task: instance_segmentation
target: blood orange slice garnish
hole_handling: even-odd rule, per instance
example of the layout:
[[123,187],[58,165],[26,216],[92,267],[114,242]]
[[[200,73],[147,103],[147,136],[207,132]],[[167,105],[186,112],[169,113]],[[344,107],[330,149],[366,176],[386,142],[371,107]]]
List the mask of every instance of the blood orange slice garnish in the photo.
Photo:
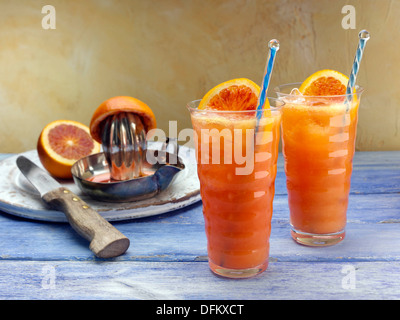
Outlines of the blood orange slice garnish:
[[138,99],[132,97],[126,96],[117,96],[106,100],[97,108],[93,114],[90,125],[90,132],[92,136],[97,142],[101,143],[102,123],[105,119],[112,115],[123,112],[130,112],[135,114],[140,117],[144,125],[146,132],[156,127],[156,120],[155,116],[153,112],[148,105]]
[[58,178],[67,179],[72,177],[71,170],[72,165],[78,160],[88,155],[100,152],[100,144],[93,140],[90,134],[89,128],[83,124],[75,121],[65,120],[58,120],[50,123],[43,129],[38,140],[37,149],[40,161],[44,167],[49,173]]
[[302,84],[299,89],[302,94],[306,96],[321,96],[342,95],[346,95],[346,90],[347,84],[349,80],[347,76],[337,71],[331,70],[325,69],[327,70],[321,70],[313,74],[306,79]]
[[239,78],[224,82],[216,86],[207,92],[200,103],[198,109],[205,110],[228,111],[256,110],[260,91],[260,88],[257,84],[250,80],[245,78]]

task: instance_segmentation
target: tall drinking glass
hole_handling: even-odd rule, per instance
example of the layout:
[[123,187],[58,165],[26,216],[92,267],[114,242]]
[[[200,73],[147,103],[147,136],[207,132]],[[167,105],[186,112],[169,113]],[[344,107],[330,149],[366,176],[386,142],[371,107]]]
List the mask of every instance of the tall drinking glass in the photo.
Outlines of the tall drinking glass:
[[291,93],[294,88],[299,88],[300,83],[278,86],[275,91],[285,102],[282,112],[282,149],[285,162],[291,229],[291,235],[296,242],[306,245],[315,246],[323,246],[336,244],[344,239],[352,169],[352,162],[354,153],[359,104],[363,88],[357,87],[348,104],[346,95],[338,96],[303,96]]
[[209,263],[211,270],[218,275],[233,278],[246,278],[263,272],[268,267],[269,247],[269,241],[275,188],[274,184],[276,176],[282,102],[272,98],[268,100],[271,108],[265,110],[257,128],[256,111],[224,111],[198,110],[199,100],[188,104],[194,131],[200,188],[203,206]]

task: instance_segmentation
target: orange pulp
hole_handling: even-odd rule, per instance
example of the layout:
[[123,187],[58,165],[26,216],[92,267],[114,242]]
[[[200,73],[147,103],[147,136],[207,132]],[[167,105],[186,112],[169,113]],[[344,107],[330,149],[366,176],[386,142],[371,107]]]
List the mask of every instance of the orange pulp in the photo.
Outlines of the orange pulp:
[[320,98],[320,102],[313,105],[286,102],[282,112],[282,122],[283,154],[285,158],[285,170],[286,174],[291,225],[297,231],[314,234],[328,234],[340,232],[345,229],[353,159],[358,115],[359,99],[354,101],[346,114],[346,105],[332,99],[327,103],[328,98]]
[[[191,112],[197,155],[198,171],[208,245],[208,251],[209,263],[212,270],[216,267],[230,269],[243,269],[257,267],[264,264],[264,269],[268,266],[269,246],[269,239],[271,227],[272,205],[275,190],[274,183],[276,177],[279,137],[280,117],[280,111],[268,111],[268,117],[261,119],[258,131],[254,140],[255,118],[255,111],[227,112],[218,112],[197,110]],[[243,156],[242,161],[236,157],[235,152]]]

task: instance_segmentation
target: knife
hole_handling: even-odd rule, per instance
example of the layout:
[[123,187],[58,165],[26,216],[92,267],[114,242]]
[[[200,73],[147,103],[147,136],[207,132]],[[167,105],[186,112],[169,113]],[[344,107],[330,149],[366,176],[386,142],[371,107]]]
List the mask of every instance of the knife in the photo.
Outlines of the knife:
[[16,161],[18,167],[24,175],[39,192],[43,201],[49,205],[52,209],[63,212],[66,216],[70,225],[77,233],[90,242],[89,248],[97,256],[101,258],[110,258],[118,256],[126,252],[130,243],[129,239],[113,226],[93,209],[76,195],[68,189],[64,187],[38,166],[24,156],[19,156]]

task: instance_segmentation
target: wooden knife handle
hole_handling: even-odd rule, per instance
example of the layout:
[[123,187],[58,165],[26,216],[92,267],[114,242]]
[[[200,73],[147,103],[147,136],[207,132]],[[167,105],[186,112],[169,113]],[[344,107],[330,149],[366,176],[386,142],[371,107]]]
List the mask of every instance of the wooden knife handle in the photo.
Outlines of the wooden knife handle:
[[90,242],[89,248],[100,258],[109,258],[118,256],[126,252],[130,243],[129,239],[126,237],[93,209],[76,195],[68,189],[62,187],[46,194],[41,198],[54,209],[63,212],[66,216],[70,224],[75,231]]

